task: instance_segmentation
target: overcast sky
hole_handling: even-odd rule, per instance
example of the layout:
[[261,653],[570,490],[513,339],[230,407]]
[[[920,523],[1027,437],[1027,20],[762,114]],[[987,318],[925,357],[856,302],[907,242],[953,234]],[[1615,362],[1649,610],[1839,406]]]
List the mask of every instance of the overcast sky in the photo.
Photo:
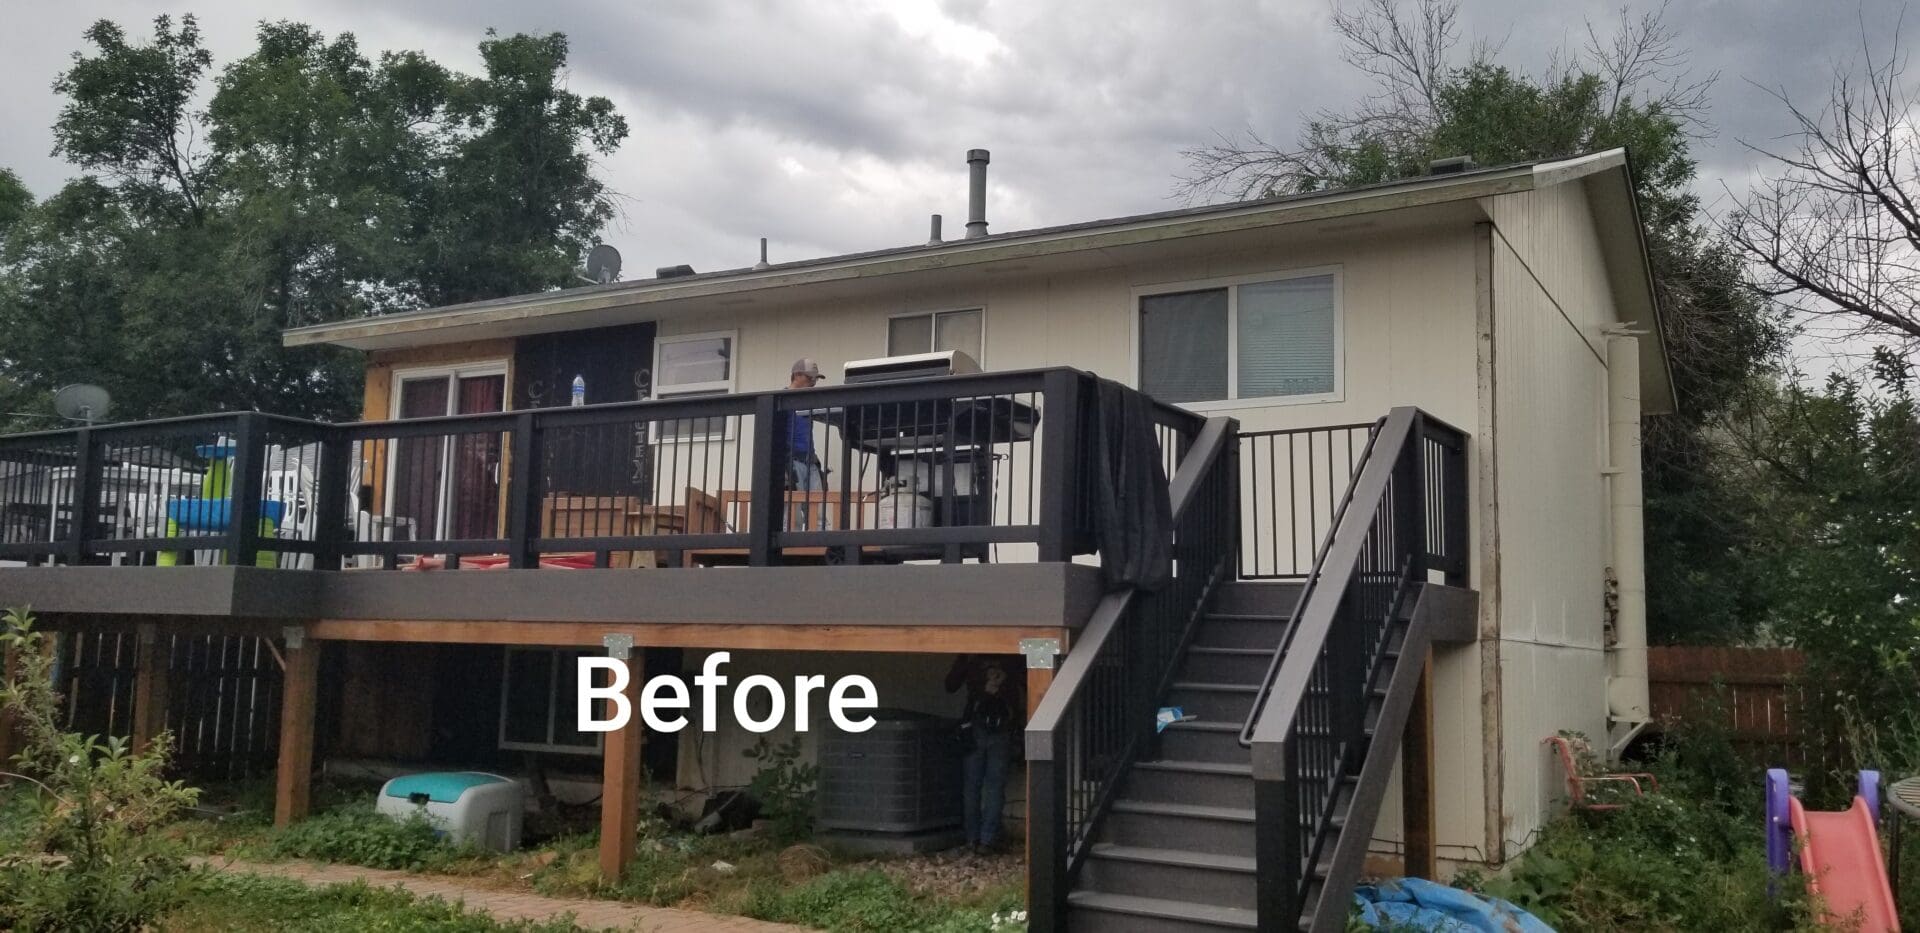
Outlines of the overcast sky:
[[[48,154],[59,101],[50,88],[93,19],[113,18],[141,37],[156,13],[196,13],[218,64],[249,52],[258,20],[287,18],[358,36],[363,50],[419,49],[460,70],[479,71],[475,46],[486,30],[568,33],[573,43],[571,85],[580,92],[609,96],[631,124],[632,136],[600,169],[623,200],[623,214],[605,235],[626,256],[627,279],[682,261],[704,270],[751,264],[759,236],[770,237],[775,262],[924,240],[927,213],[945,213],[950,236],[965,222],[965,149],[993,151],[988,218],[996,232],[1166,209],[1185,146],[1246,127],[1289,142],[1306,112],[1353,102],[1368,86],[1340,57],[1327,0],[863,0],[634,2],[630,0],[202,0],[192,3],[10,1],[0,47],[0,161],[44,197],[74,172]],[[1723,177],[1738,186],[1756,164],[1738,140],[1763,141],[1783,130],[1780,109],[1752,81],[1808,96],[1823,92],[1834,61],[1858,54],[1863,28],[1883,43],[1899,9],[1893,1],[1677,0],[1668,14],[1701,75],[1720,72],[1710,116],[1714,135],[1700,144],[1704,193],[1717,196]],[[1554,51],[1583,43],[1588,18],[1608,28],[1619,18],[1618,0],[1465,0],[1465,33],[1505,41],[1502,61],[1535,71]]]

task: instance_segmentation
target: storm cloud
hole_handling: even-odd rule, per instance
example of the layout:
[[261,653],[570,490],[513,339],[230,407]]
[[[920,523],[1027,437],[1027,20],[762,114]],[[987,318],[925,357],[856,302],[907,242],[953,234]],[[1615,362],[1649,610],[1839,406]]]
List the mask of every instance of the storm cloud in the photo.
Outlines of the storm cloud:
[[[639,3],[604,0],[331,0],[291,3],[204,0],[188,5],[137,3],[18,4],[0,38],[0,161],[44,197],[75,172],[49,154],[59,101],[50,88],[93,19],[113,18],[140,36],[157,13],[195,12],[220,63],[248,52],[259,20],[292,18],[330,33],[354,32],[365,50],[419,49],[458,69],[479,70],[476,44],[487,30],[568,33],[573,45],[571,86],[612,98],[634,130],[622,149],[599,166],[623,206],[606,239],[625,253],[629,279],[680,261],[704,270],[750,264],[760,236],[770,238],[775,261],[908,244],[924,239],[927,213],[945,213],[956,234],[965,211],[965,149],[983,146],[994,153],[988,218],[997,232],[1168,208],[1184,147],[1249,128],[1282,142],[1316,109],[1349,105],[1368,90],[1365,78],[1342,62],[1327,0],[1207,0],[1159,3],[1083,0],[821,0],[805,3],[741,0]],[[1785,130],[1784,113],[1767,88],[1809,99],[1823,94],[1835,63],[1856,55],[1866,35],[1884,51],[1900,9],[1890,0],[1866,0],[1864,7],[1785,0],[1679,0],[1666,11],[1698,75],[1719,74],[1700,147],[1701,193],[1711,204],[1725,183],[1741,189],[1759,162],[1740,142],[1766,143]],[[1586,38],[1587,20],[1609,30],[1621,14],[1617,1],[1524,3],[1514,0],[1465,0],[1464,33],[1503,43],[1501,61],[1535,72]]]

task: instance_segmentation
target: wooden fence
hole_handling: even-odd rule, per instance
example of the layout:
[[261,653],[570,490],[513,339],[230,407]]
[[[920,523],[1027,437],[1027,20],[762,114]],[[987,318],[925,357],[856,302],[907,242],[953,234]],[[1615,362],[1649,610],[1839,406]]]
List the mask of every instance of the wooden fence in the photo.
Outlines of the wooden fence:
[[1716,724],[1729,729],[1736,746],[1752,760],[1782,766],[1804,765],[1807,752],[1794,719],[1803,695],[1792,682],[1804,666],[1804,657],[1797,649],[1666,646],[1648,649],[1651,710],[1656,722]]
[[[271,773],[276,760],[282,673],[265,638],[202,635],[163,637],[168,664],[166,728],[174,732],[176,772],[199,781],[229,780]],[[60,669],[70,728],[87,734],[125,737],[131,733],[136,638],[135,634],[87,633],[67,636],[63,642]]]

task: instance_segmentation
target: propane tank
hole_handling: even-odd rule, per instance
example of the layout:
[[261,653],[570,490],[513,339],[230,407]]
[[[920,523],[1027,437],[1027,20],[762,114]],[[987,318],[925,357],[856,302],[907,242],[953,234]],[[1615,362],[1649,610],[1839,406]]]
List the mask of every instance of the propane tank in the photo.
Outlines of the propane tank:
[[930,498],[918,494],[907,487],[902,486],[876,503],[876,527],[880,529],[913,528],[930,527],[932,523],[934,503]]

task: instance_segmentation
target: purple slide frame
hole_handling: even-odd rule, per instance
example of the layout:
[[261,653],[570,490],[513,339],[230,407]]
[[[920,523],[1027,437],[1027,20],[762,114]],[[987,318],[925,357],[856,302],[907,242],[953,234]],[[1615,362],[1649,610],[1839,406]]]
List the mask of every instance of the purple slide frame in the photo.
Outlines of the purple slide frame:
[[[1766,802],[1766,855],[1770,872],[1776,880],[1790,871],[1792,855],[1792,832],[1789,801],[1791,794],[1788,772],[1784,769],[1767,769],[1765,778]],[[1873,823],[1878,824],[1880,816],[1881,790],[1881,774],[1876,770],[1863,770],[1857,774],[1857,795],[1866,802]],[[1775,894],[1774,881],[1770,880],[1768,893]]]
[[[1767,769],[1765,778],[1766,800],[1766,855],[1770,872],[1776,878],[1789,872],[1792,849],[1789,801],[1791,794],[1788,775],[1786,769]],[[1770,895],[1774,883],[1770,880]]]

